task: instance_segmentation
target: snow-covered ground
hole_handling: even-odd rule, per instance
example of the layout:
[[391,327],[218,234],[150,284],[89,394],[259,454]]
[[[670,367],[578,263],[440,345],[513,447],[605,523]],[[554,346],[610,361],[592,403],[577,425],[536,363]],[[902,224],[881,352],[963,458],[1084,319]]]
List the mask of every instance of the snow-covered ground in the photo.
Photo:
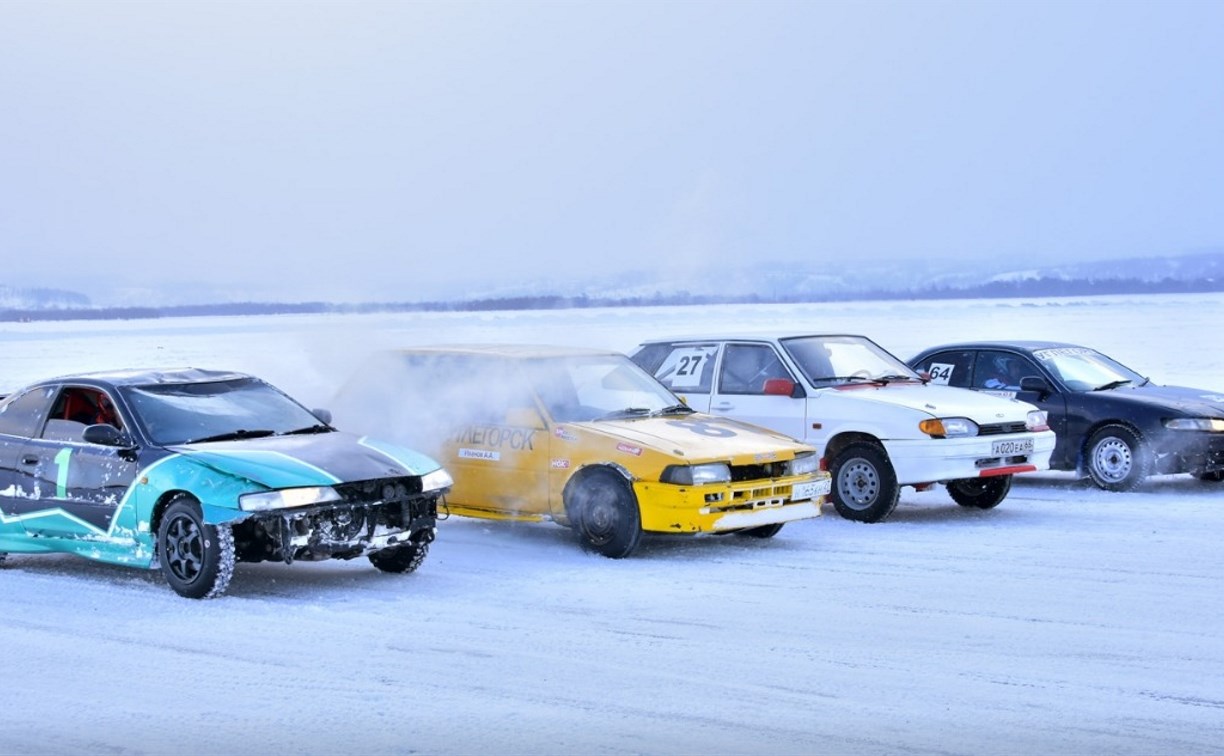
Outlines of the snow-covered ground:
[[[1224,548],[1224,490],[1181,475],[1152,479],[1132,494],[1105,494],[1058,472],[1020,478],[1001,507],[985,512],[960,509],[941,491],[904,491],[896,514],[877,526],[844,522],[827,505],[823,519],[790,524],[773,540],[648,538],[634,558],[612,561],[584,553],[561,527],[448,519],[421,571],[405,577],[381,574],[364,562],[240,566],[226,598],[201,602],[178,598],[158,575],[61,556],[11,556],[0,571],[0,753],[620,753],[1219,753],[1224,751]],[[461,341],[585,344],[628,350],[643,337],[702,331],[774,328],[868,334],[903,358],[932,343],[979,337],[1055,338],[1092,345],[1161,382],[1224,389],[1224,295],[1013,301],[957,301],[487,313],[184,319],[155,321],[0,324],[0,393],[49,374],[113,367],[191,365],[252,371],[319,407],[361,354],[385,346]]]

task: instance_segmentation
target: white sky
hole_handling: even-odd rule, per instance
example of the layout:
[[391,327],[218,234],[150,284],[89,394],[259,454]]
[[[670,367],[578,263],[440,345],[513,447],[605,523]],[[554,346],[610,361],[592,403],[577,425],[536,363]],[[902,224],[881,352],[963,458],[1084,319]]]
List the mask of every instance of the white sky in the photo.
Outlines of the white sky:
[[746,2],[742,3],[60,2],[0,0],[0,285],[68,287],[96,296],[118,290],[189,302],[232,299],[421,300],[501,281],[517,284],[628,269],[707,276],[721,262],[763,259],[836,266],[864,257],[905,260],[955,257],[1045,262],[1176,253],[1224,245],[1221,184],[1224,168],[1224,2]]

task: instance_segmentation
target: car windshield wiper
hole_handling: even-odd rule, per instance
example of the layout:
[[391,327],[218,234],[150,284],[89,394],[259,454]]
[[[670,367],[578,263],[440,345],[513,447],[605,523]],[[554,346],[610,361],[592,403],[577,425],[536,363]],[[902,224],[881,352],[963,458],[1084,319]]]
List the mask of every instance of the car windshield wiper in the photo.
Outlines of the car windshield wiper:
[[685,404],[677,404],[654,411],[651,415],[654,416],[659,416],[677,414],[691,414],[697,411]]
[[915,376],[900,374],[890,374],[882,376],[876,380],[886,384],[891,382],[904,381],[921,381],[921,379]]
[[648,408],[640,407],[627,407],[621,409],[615,410],[595,418],[596,421],[614,419],[637,416],[644,416],[652,413]]
[[1132,381],[1125,379],[1120,379],[1105,384],[1092,389],[1093,392],[1109,390],[1131,383]]
[[263,437],[274,435],[275,431],[262,429],[258,430],[251,430],[239,429],[234,431],[188,440],[183,443],[202,443],[223,441]]
[[331,426],[323,424],[317,424],[305,427],[283,432],[277,435],[316,434],[321,433],[331,432],[334,430]]
[[868,376],[858,375],[850,375],[848,376],[831,376],[816,378],[814,382],[838,381],[849,382],[853,381],[874,382],[872,383],[882,382],[882,380]]

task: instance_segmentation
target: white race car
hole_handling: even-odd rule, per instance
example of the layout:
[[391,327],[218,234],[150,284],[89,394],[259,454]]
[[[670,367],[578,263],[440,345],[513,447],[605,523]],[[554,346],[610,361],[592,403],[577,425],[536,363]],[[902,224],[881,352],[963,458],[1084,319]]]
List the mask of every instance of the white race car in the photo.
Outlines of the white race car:
[[856,335],[771,335],[651,340],[641,344],[631,357],[695,409],[759,424],[807,442],[818,448],[833,478],[832,501],[843,518],[867,522],[883,521],[896,507],[900,486],[909,485],[921,491],[943,482],[952,498],[963,506],[987,509],[998,505],[1008,495],[1012,474],[1048,470],[1056,435],[1048,428],[1046,413],[1029,403],[933,384],[870,339]]

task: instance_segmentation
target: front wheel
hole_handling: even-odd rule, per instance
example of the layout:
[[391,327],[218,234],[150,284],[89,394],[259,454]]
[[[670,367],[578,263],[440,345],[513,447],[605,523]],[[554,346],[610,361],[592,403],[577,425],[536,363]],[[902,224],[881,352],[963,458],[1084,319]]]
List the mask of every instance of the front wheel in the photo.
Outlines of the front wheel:
[[373,566],[383,572],[400,574],[413,572],[422,564],[428,553],[429,549],[429,543],[410,543],[406,545],[383,549],[368,555],[369,560]]
[[1116,424],[1104,426],[1091,436],[1085,448],[1088,472],[1093,482],[1101,489],[1120,492],[1133,490],[1149,473],[1151,461],[1140,436],[1128,427]]
[[1012,475],[1001,475],[1003,476],[985,477],[953,480],[946,484],[947,492],[953,500],[961,506],[982,509],[990,509],[995,507],[1005,499],[1011,487]]
[[623,558],[633,552],[639,544],[642,532],[637,501],[624,480],[616,473],[604,469],[587,474],[567,496],[566,507],[572,526],[584,546],[610,558]]
[[158,529],[158,550],[162,571],[171,588],[181,596],[196,599],[216,597],[224,593],[232,577],[236,559],[233,533],[228,525],[209,525],[204,522],[198,503],[192,497],[181,495],[173,500],[165,511]]
[[830,468],[833,483],[831,495],[835,509],[843,518],[870,523],[882,521],[894,510],[898,502],[899,490],[895,473],[884,449],[876,443],[857,442],[848,445],[833,457]]

